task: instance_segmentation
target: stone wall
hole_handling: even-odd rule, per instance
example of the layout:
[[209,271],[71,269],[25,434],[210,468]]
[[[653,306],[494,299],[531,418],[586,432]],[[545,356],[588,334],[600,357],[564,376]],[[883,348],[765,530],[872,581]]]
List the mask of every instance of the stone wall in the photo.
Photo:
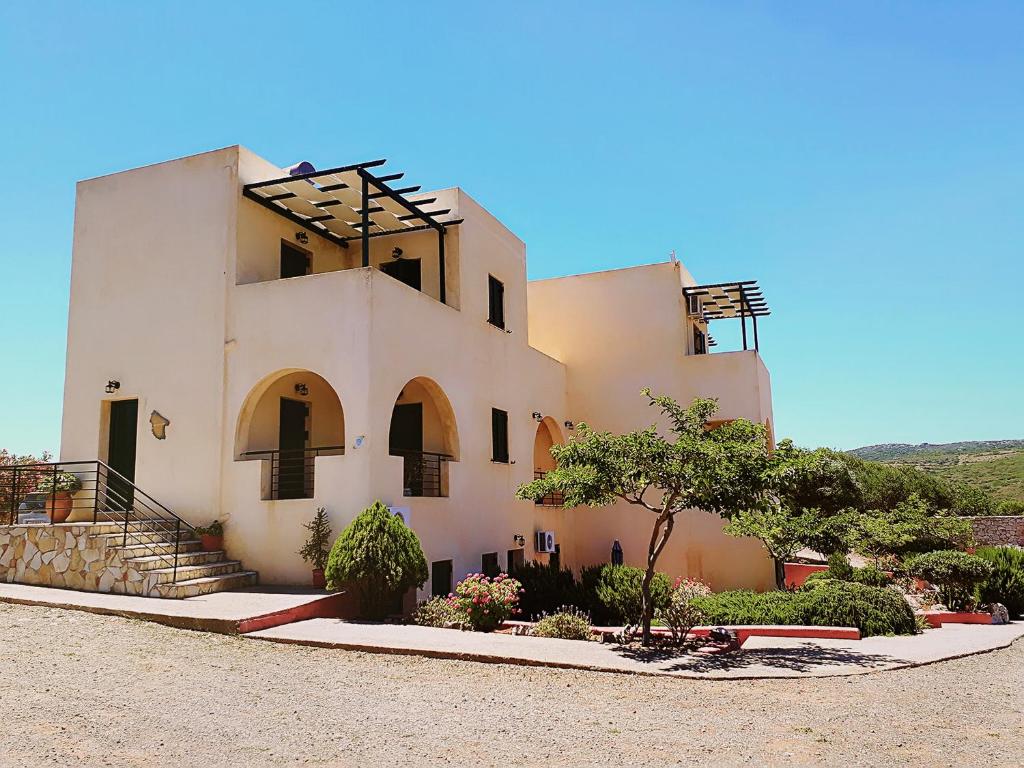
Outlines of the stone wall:
[[100,524],[52,524],[0,526],[0,582],[69,588],[88,591],[109,592],[138,595],[145,594],[154,586],[146,573],[126,564],[122,559],[122,551],[116,546],[108,546],[110,540],[102,534],[116,532]]
[[973,526],[975,542],[979,545],[1015,545],[1024,547],[1024,516],[980,516],[970,518]]

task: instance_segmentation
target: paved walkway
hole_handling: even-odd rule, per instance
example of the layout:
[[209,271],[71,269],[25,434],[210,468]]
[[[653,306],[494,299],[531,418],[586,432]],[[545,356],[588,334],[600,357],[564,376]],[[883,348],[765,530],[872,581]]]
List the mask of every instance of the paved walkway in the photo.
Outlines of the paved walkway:
[[336,597],[319,590],[292,588],[285,589],[259,588],[215,593],[184,599],[166,599],[91,592],[27,585],[1,583],[0,588],[0,602],[63,608],[151,621],[175,627],[230,634],[274,625],[281,622],[326,615],[337,616],[339,612],[329,610]]
[[367,624],[319,618],[250,633],[245,636],[262,640],[383,653],[407,654],[466,660],[698,678],[767,678],[844,676],[920,665],[1005,647],[1024,634],[1024,621],[1002,626],[949,625],[914,636],[874,637],[856,641],[842,640],[750,637],[738,653],[726,655],[691,654],[623,649],[613,644],[478,633],[413,626]]

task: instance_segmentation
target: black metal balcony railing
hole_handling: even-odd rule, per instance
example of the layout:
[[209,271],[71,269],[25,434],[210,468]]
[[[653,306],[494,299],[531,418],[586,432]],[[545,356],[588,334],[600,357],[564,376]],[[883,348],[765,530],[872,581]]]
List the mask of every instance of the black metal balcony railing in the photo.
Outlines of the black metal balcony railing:
[[391,455],[403,457],[403,494],[409,497],[440,497],[447,496],[446,478],[447,464],[453,457],[446,454],[423,451],[393,451]]
[[157,557],[169,568],[173,568],[172,581],[176,581],[178,562],[182,542],[196,539],[194,528],[167,508],[140,489],[131,481],[103,462],[94,460],[0,466],[0,520],[10,525],[53,524],[70,519],[80,524],[84,522],[117,524],[122,546],[145,545],[153,547],[152,556]]
[[[562,491],[557,490],[549,493],[535,501],[536,504],[542,506],[564,506],[564,496]],[[546,475],[545,471],[534,470],[534,479],[543,479]]]
[[263,459],[270,461],[270,484],[268,500],[300,499],[313,497],[314,483],[315,457],[327,455],[344,455],[344,446],[323,446],[303,449],[275,449],[260,451],[248,451],[241,454],[246,457]]

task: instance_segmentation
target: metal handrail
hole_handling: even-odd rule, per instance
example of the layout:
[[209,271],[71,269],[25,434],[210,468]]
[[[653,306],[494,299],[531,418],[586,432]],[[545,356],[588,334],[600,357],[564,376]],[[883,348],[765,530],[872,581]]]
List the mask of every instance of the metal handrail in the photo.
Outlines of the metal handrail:
[[406,497],[444,497],[444,465],[455,458],[452,455],[433,451],[394,449],[389,455],[403,457],[403,490]]
[[[123,547],[127,547],[131,538],[132,544],[166,543],[172,529],[174,534],[174,555],[159,553],[151,555],[172,568],[172,581],[176,582],[183,533],[195,536],[194,527],[137,486],[134,482],[101,460],[84,461],[42,462],[0,467],[0,492],[9,491],[10,525],[17,525],[21,507],[34,494],[40,494],[49,501],[50,525],[54,524],[58,490],[57,483],[59,474],[65,472],[76,476],[82,487],[71,494],[70,510],[75,508],[74,495],[91,495],[92,523],[99,523],[100,513],[110,522],[123,523],[121,542]],[[51,491],[37,491],[40,480],[44,479],[52,474]],[[10,483],[4,482],[5,477],[10,477]]]
[[[270,462],[270,487],[268,500],[278,500],[282,498],[312,498],[315,466],[311,459],[324,455],[343,455],[346,449],[342,445],[289,449],[274,449],[247,451],[240,454],[244,457],[260,458]],[[287,495],[282,497],[283,485],[287,490]]]

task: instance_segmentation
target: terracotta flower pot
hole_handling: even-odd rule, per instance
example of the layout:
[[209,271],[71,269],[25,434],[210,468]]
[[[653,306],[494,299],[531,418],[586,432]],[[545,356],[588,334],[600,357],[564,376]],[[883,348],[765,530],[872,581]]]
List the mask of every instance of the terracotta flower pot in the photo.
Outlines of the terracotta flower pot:
[[201,534],[200,538],[203,551],[209,552],[214,551],[219,551],[223,549],[223,536],[219,536],[208,534]]
[[71,492],[61,491],[54,493],[47,494],[46,501],[46,508],[52,523],[61,523],[66,521],[70,515],[73,507]]
[[320,589],[325,588],[326,584],[325,574],[323,569],[313,569],[312,574],[312,587]]

